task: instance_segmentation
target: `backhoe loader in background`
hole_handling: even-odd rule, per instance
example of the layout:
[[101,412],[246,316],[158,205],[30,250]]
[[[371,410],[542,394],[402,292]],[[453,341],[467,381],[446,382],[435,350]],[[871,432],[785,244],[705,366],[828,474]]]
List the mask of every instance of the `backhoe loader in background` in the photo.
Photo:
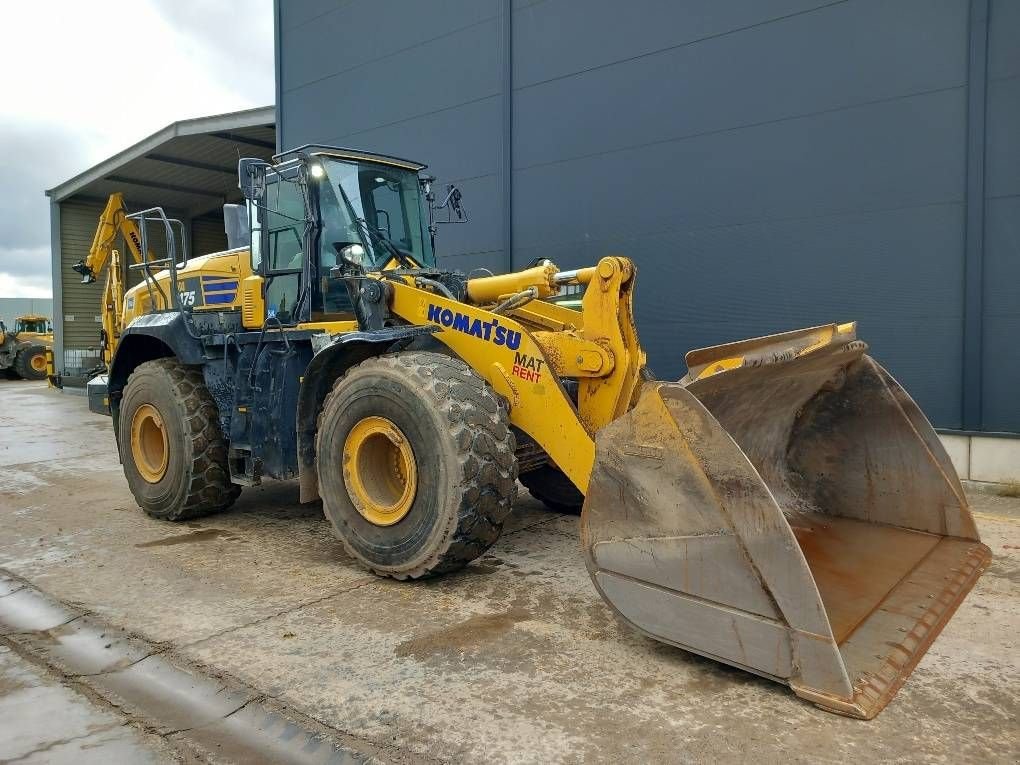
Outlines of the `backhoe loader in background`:
[[[555,507],[565,484],[584,500],[580,521],[583,556],[596,588],[621,618],[648,636],[782,682],[826,710],[869,719],[887,704],[989,563],[954,468],[921,410],[857,339],[854,323],[832,324],[688,352],[688,374],[678,383],[651,379],[631,314],[637,269],[626,257],[605,257],[592,267],[564,271],[548,260],[516,273],[473,278],[435,266],[433,243],[438,217],[460,215],[460,193],[451,187],[439,204],[423,165],[394,157],[333,147],[305,146],[266,161],[241,159],[238,171],[251,222],[250,246],[187,260],[170,248],[167,259],[151,265],[143,242],[146,281],[125,293],[121,336],[110,365],[107,395],[126,477],[139,506],[156,519],[181,520],[227,508],[245,485],[298,477],[302,502],[321,498],[325,514],[350,554],[379,575],[411,580],[461,569],[495,542],[515,499],[517,477]],[[583,289],[579,310],[553,300],[564,285]],[[170,223],[158,208],[136,214],[169,231]]]
[[48,317],[37,315],[25,315],[16,318],[13,328],[8,329],[4,323],[0,321],[0,371],[28,380],[39,380],[47,378],[47,353],[53,342],[52,328]]
[[72,269],[81,275],[83,284],[94,283],[105,268],[106,276],[102,298],[100,344],[103,369],[108,369],[123,327],[122,310],[125,288],[124,272],[120,252],[114,247],[118,233],[122,236],[135,265],[143,265],[142,238],[138,222],[128,216],[122,193],[110,194],[100,219],[87,257],[73,265]]

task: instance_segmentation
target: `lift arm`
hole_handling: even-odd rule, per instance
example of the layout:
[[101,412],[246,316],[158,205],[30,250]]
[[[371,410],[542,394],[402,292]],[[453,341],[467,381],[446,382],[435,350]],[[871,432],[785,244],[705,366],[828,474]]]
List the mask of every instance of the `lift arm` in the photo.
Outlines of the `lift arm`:
[[[511,422],[535,439],[582,492],[587,488],[595,455],[595,433],[630,409],[645,361],[634,326],[631,305],[635,268],[627,258],[606,257],[596,267],[561,273],[552,262],[514,274],[473,279],[467,283],[468,304],[412,286],[412,280],[391,280],[393,313],[412,324],[438,324],[442,328],[434,335],[471,366],[508,403]],[[588,284],[580,313],[539,300],[530,300],[517,308],[512,305],[518,296],[549,295],[563,283]],[[561,383],[561,378],[576,378],[579,395],[575,406]],[[505,309],[490,304],[504,300]]]

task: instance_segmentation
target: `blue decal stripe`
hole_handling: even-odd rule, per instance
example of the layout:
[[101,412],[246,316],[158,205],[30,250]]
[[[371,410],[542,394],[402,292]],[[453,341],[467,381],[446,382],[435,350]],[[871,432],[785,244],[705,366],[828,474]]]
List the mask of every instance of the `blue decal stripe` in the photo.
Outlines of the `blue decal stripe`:
[[208,294],[209,292],[228,291],[232,290],[236,291],[237,287],[237,281],[230,281],[232,282],[210,283],[205,283],[203,286],[204,291]]
[[227,293],[206,294],[205,299],[206,304],[215,304],[232,303],[236,296],[236,292]]
[[234,278],[234,277],[222,275],[202,275],[202,281],[230,280]]

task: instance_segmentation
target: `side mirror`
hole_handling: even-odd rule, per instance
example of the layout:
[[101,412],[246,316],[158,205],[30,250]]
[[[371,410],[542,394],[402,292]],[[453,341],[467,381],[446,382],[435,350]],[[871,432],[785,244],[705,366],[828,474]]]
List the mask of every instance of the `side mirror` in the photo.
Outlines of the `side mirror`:
[[437,210],[442,209],[447,209],[452,211],[456,216],[457,220],[453,220],[452,216],[448,213],[446,221],[436,221],[440,223],[449,223],[466,221],[467,217],[462,205],[462,192],[453,184],[447,185],[447,193],[442,203],[436,207]]
[[466,219],[466,214],[463,209],[461,202],[462,198],[462,194],[458,188],[451,183],[448,187],[448,192],[445,204],[448,204],[455,214],[458,220],[462,221]]
[[[441,204],[436,204],[436,195],[431,186],[437,179],[433,176],[423,176],[419,178],[419,183],[428,207],[428,229],[433,249],[435,249],[436,236],[439,224],[467,222],[467,215],[462,205],[462,192],[453,184],[447,184],[447,192]],[[443,209],[447,211],[445,220],[438,219],[436,212]]]
[[238,164],[238,171],[239,187],[246,200],[257,200],[264,194],[266,178],[266,170],[269,164],[263,160],[255,158],[241,158]]

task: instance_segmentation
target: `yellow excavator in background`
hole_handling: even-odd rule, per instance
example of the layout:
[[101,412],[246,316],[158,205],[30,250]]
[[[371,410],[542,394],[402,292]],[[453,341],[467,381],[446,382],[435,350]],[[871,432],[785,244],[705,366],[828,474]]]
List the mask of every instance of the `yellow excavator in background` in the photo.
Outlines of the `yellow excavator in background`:
[[112,193],[101,216],[87,257],[71,266],[82,278],[82,283],[94,283],[105,268],[106,278],[103,291],[101,313],[102,328],[100,341],[103,367],[108,369],[123,327],[123,307],[125,288],[124,271],[119,250],[114,247],[118,234],[122,235],[134,264],[143,264],[141,231],[136,221],[128,216],[122,193]]
[[[439,209],[461,217],[460,193],[451,186],[438,204],[424,165],[395,157],[327,146],[304,146],[266,161],[241,159],[238,170],[251,224],[242,246],[188,260],[170,249],[154,274],[141,230],[144,283],[127,290],[119,318],[110,317],[110,375],[89,405],[111,416],[128,485],[141,508],[154,518],[177,521],[226,509],[242,490],[267,478],[298,478],[302,502],[321,498],[325,515],[352,556],[377,574],[407,581],[451,572],[468,564],[496,542],[516,497],[517,479],[555,508],[568,486],[582,502],[581,548],[594,586],[622,619],[651,637],[787,684],[801,697],[841,714],[870,719],[888,703],[985,569],[991,553],[980,541],[960,481],[932,426],[904,389],[870,356],[853,323],[825,325],[688,352],[685,378],[662,382],[649,375],[632,313],[638,269],[625,257],[607,256],[587,268],[564,270],[546,259],[521,272],[475,278],[436,266],[433,243]],[[564,285],[584,292],[577,308],[555,302]],[[159,208],[126,216],[171,227]]]

